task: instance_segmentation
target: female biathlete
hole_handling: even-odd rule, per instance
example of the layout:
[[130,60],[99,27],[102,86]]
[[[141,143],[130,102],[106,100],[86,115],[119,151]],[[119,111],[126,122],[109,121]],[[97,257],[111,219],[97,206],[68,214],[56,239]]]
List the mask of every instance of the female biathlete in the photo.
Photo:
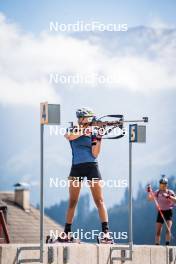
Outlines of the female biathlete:
[[155,244],[158,245],[160,244],[161,232],[164,221],[167,226],[166,227],[166,240],[165,244],[168,245],[170,244],[171,237],[172,217],[172,210],[174,206],[174,203],[176,203],[176,199],[174,191],[168,189],[168,180],[165,176],[160,179],[159,184],[159,189],[153,192],[150,185],[147,186],[148,197],[147,197],[149,201],[155,201],[158,211],[156,222],[156,227]]
[[102,241],[104,243],[111,243],[112,239],[109,233],[108,216],[107,211],[104,200],[102,191],[102,187],[100,181],[102,178],[98,166],[97,158],[100,152],[101,146],[101,135],[93,135],[91,130],[87,128],[84,133],[84,124],[91,121],[95,117],[94,112],[90,109],[87,108],[77,109],[76,115],[78,119],[78,125],[74,134],[75,129],[67,131],[65,137],[69,142],[71,147],[72,153],[72,165],[70,173],[68,178],[69,182],[69,204],[66,216],[66,220],[64,232],[64,239],[62,235],[57,239],[61,242],[67,242],[74,239],[68,235],[70,234],[75,211],[79,196],[81,187],[81,182],[86,176],[89,184],[92,195],[97,208],[99,213],[100,220],[101,220],[103,236]]

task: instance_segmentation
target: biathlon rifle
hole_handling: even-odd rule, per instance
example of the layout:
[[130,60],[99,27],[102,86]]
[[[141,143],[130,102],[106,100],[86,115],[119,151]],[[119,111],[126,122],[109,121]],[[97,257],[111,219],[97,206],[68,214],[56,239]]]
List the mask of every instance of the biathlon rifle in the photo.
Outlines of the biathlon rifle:
[[[147,123],[148,121],[148,117],[143,117],[142,119],[136,120],[124,120],[124,116],[122,115],[105,115],[99,118],[94,117],[92,121],[88,122],[79,123],[79,126],[82,126],[83,128],[94,127],[99,129],[103,128],[106,129],[105,132],[102,138],[105,139],[118,139],[123,137],[126,133],[124,128],[124,124],[127,123],[137,123],[142,122]],[[115,136],[105,137],[104,136],[106,136],[112,132],[112,131],[117,128],[119,129],[119,134]],[[115,120],[107,121],[105,118],[112,118],[117,120]],[[73,122],[69,122],[71,123],[71,127],[75,127],[73,125]]]

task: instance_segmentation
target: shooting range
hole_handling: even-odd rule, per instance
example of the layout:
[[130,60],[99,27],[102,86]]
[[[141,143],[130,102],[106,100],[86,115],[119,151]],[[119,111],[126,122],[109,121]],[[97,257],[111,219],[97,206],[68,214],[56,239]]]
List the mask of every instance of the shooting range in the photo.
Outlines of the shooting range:
[[[110,258],[112,263],[117,260],[121,260],[125,261],[128,260],[132,260],[133,244],[133,232],[132,225],[133,227],[132,210],[133,205],[132,202],[132,188],[133,184],[132,177],[132,147],[134,143],[146,143],[146,125],[137,125],[142,122],[147,123],[149,118],[145,117],[143,119],[134,121],[123,121],[126,123],[134,123],[129,125],[129,187],[128,185],[129,191],[129,197],[128,206],[129,210],[128,229],[128,237],[129,239],[128,244],[122,247],[120,245],[116,246],[117,245],[112,245],[110,249]],[[44,177],[45,179],[44,172],[44,165],[43,161],[44,157],[44,148],[43,144],[44,140],[44,125],[61,125],[61,109],[60,105],[53,104],[49,104],[47,102],[41,103],[40,112],[40,130],[41,132],[40,137],[41,147],[40,154],[41,164],[40,187],[40,258],[43,262],[44,244],[44,225],[43,221],[44,213]],[[120,251],[120,257],[114,257],[114,251]],[[119,116],[120,115],[114,115],[114,117]],[[65,255],[67,255],[67,251],[65,251]]]

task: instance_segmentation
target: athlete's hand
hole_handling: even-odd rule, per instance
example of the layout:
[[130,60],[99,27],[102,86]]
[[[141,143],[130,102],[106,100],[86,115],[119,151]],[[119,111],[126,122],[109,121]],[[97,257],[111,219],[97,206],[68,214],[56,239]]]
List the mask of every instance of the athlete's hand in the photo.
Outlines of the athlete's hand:
[[91,135],[92,146],[95,145],[96,145],[97,141],[97,136],[94,134]]
[[100,141],[101,141],[102,137],[102,135],[98,134],[96,137],[97,140]]
[[92,137],[92,143],[99,141],[101,141],[102,137],[101,135],[97,134],[98,135],[92,134],[91,139]]
[[146,191],[149,193],[152,191],[150,183],[149,185],[148,183]]
[[88,128],[84,128],[84,135],[86,136],[90,136],[92,133],[92,128],[90,127],[86,127]]

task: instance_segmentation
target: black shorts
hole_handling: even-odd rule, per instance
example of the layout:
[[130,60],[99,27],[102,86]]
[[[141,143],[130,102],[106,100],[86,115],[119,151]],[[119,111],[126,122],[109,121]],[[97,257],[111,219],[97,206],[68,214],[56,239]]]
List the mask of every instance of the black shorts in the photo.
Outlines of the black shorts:
[[98,165],[98,163],[94,162],[85,162],[87,163],[82,163],[74,165],[72,165],[71,170],[69,175],[69,179],[71,179],[71,177],[75,178],[76,181],[76,179],[80,181],[81,181],[85,178],[83,177],[87,177],[88,182],[89,181],[96,180],[100,180],[102,179],[100,171]]
[[[173,214],[171,209],[167,210],[162,210],[162,212],[166,221],[172,220],[172,218]],[[157,218],[156,222],[158,223],[162,223],[163,225],[164,221],[159,211],[158,210]]]

